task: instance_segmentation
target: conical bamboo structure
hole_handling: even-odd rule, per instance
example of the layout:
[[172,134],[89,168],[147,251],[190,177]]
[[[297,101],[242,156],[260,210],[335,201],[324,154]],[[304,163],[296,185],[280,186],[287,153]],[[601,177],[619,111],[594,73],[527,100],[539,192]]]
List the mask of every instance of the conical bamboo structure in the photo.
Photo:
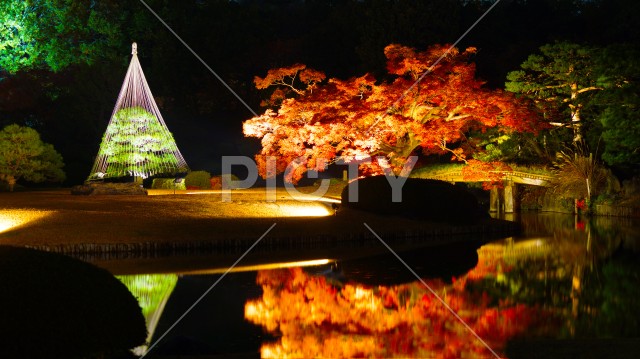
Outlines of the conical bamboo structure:
[[132,58],[118,98],[98,152],[89,180],[125,177],[145,178],[156,175],[170,175],[189,171],[188,167],[162,117],[148,85],[137,56],[137,44],[132,43]]

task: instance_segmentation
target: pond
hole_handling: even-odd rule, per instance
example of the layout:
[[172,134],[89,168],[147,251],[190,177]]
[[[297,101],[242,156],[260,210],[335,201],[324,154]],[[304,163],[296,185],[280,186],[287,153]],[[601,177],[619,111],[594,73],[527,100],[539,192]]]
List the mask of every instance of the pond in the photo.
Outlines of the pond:
[[[308,252],[300,258],[281,258],[267,253],[262,255],[263,266],[245,266],[221,278],[222,269],[176,271],[172,273],[154,274],[154,268],[131,270],[142,274],[117,275],[138,299],[146,317],[153,345],[144,358],[221,356],[225,357],[410,357],[426,358],[557,357],[584,357],[585,350],[598,357],[598,350],[610,350],[612,344],[621,358],[638,348],[640,329],[640,225],[636,220],[616,218],[580,218],[569,215],[525,213],[509,219],[519,221],[523,227],[522,235],[492,241],[479,247],[461,244],[438,248],[414,248],[396,251],[404,263],[381,245],[378,251],[334,248],[313,262],[294,262],[312,259]],[[207,290],[211,290],[197,305],[192,306]],[[137,348],[140,355],[150,348]],[[172,325],[189,310],[179,323]]]

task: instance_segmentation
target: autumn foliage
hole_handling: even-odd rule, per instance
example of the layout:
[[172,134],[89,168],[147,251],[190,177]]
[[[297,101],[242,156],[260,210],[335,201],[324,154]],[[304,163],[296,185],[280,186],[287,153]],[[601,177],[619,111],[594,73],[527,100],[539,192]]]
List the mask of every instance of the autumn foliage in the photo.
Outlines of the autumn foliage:
[[[281,104],[284,99],[291,94],[303,95],[307,91],[311,92],[318,82],[322,81],[326,78],[325,74],[319,71],[308,68],[303,64],[296,64],[291,66],[274,69],[269,70],[264,78],[256,76],[254,82],[257,89],[265,89],[274,86],[278,86],[269,99],[261,103],[262,106],[272,106]],[[299,85],[303,86],[305,90],[298,88]]]
[[[438,45],[421,52],[408,47],[392,44],[385,48],[389,78],[381,82],[369,74],[345,80],[333,78],[326,80],[324,74],[299,65],[269,71],[265,78],[255,78],[256,86],[261,89],[275,86],[272,98],[263,104],[273,106],[260,115],[245,121],[243,128],[245,136],[261,138],[263,148],[256,158],[261,176],[268,177],[283,172],[294,159],[300,165],[284,175],[286,179],[295,182],[309,169],[321,171],[339,158],[346,162],[383,155],[393,170],[398,171],[411,154],[450,154],[454,160],[468,162],[477,151],[483,151],[471,135],[493,128],[506,133],[517,131],[535,132],[539,126],[538,118],[530,105],[515,98],[512,93],[484,88],[483,82],[475,78],[475,65],[468,60],[475,52],[474,47],[461,51],[446,45]],[[376,160],[360,164],[364,174],[378,174],[383,172]],[[275,166],[267,167],[267,156],[275,157]]]

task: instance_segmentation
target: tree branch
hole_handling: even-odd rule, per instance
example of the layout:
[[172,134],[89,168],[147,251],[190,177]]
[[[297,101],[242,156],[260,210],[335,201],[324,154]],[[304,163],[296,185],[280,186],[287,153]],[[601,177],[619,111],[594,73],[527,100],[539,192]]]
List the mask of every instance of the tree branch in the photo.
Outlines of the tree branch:
[[579,94],[590,91],[599,90],[603,90],[603,88],[595,86],[591,86],[591,87],[584,88],[577,91],[576,93]]
[[[274,85],[280,85],[288,87],[293,90],[296,94],[300,95],[304,94],[304,90],[300,90],[294,87],[293,84],[290,84],[284,81],[284,78],[280,78],[282,79],[273,82]],[[292,81],[293,83],[293,78]]]

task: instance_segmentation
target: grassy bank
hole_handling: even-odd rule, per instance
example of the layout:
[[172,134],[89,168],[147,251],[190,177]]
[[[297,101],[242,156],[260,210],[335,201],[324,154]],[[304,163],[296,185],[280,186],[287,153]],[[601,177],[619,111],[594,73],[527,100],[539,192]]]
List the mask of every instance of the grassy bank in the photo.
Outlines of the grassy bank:
[[[376,240],[375,236],[362,224],[367,222],[384,240],[414,240],[439,243],[452,237],[471,233],[496,234],[514,232],[513,224],[489,219],[470,226],[454,226],[396,217],[380,216],[358,211],[339,211],[336,216],[330,202],[301,202],[280,188],[276,194],[276,202],[267,202],[264,189],[233,191],[230,204],[222,201],[221,193],[214,191],[145,196],[71,196],[67,190],[17,193],[0,193],[0,244],[24,246],[66,253],[89,252],[121,252],[142,253],[162,251],[169,252],[219,250],[236,251],[250,247],[273,223],[277,224],[259,245],[285,248],[349,241]],[[325,216],[305,217],[308,213]]]

